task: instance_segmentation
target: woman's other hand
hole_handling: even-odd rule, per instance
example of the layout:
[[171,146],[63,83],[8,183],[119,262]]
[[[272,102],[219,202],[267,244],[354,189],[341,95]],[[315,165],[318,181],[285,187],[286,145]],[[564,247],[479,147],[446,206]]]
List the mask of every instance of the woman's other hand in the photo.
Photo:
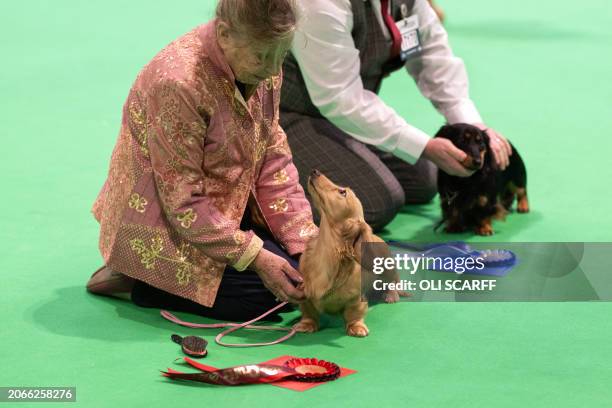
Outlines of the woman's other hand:
[[489,137],[489,143],[490,149],[493,153],[494,159],[500,170],[504,170],[509,164],[509,158],[512,154],[512,147],[506,138],[501,134],[481,123],[473,124],[486,133]]
[[291,266],[287,260],[267,250],[262,248],[257,256],[253,261],[250,266],[259,276],[266,287],[281,301],[288,301],[292,303],[299,303],[306,299],[303,290],[293,285],[301,284],[303,280],[299,272]]

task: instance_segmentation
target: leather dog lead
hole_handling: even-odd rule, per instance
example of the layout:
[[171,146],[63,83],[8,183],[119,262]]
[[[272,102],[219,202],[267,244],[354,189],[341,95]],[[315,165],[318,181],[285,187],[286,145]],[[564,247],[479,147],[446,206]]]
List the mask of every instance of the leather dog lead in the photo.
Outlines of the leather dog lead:
[[[180,319],[171,313],[165,310],[160,311],[161,316],[170,321],[179,325],[192,328],[223,328],[228,327],[230,328],[218,334],[215,338],[215,342],[221,346],[230,347],[246,347],[265,346],[277,344],[287,340],[295,335],[296,331],[294,328],[281,327],[277,326],[265,326],[251,325],[266,316],[288,304],[288,302],[283,302],[259,316],[253,319],[243,323],[225,323],[205,324],[188,322]],[[271,342],[253,343],[227,343],[220,341],[223,337],[242,328],[260,330],[288,331],[287,334]]]

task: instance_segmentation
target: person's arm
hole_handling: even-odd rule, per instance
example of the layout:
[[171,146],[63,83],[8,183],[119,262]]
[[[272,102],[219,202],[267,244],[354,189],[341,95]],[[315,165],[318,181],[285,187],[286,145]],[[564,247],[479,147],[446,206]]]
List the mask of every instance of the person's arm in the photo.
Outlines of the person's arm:
[[229,264],[238,270],[243,270],[255,259],[263,245],[263,241],[251,231],[240,231],[238,221],[226,219],[219,208],[219,204],[206,196],[204,189],[205,176],[202,169],[204,154],[203,146],[207,131],[207,124],[196,108],[199,102],[199,96],[196,91],[174,81],[168,80],[157,84],[144,96],[131,95],[131,103],[139,103],[146,108],[146,120],[150,125],[147,135],[148,139],[148,148],[157,191],[167,220],[180,236],[191,243],[212,259]]
[[469,87],[468,76],[463,61],[454,55],[450,47],[447,34],[432,8],[426,0],[416,0],[413,11],[419,18],[419,27],[422,49],[420,54],[408,60],[405,66],[417,85],[422,94],[431,101],[436,108],[446,119],[448,123],[481,123],[482,119],[469,95]]
[[293,162],[286,135],[278,122],[281,81],[275,81],[274,96],[276,103],[272,124],[273,130],[272,137],[266,149],[260,173],[256,183],[256,195],[264,216],[272,232],[291,256],[297,255],[303,252],[309,239],[319,231],[313,222],[311,208],[303,189],[299,182],[298,172]]
[[447,34],[432,8],[426,0],[416,0],[412,13],[419,16],[421,40],[423,49],[419,56],[407,61],[406,68],[417,84],[422,94],[431,101],[436,108],[446,119],[448,123],[470,123],[487,132],[490,138],[490,146],[497,164],[502,170],[507,167],[512,150],[508,141],[504,136],[485,125],[475,105],[469,95],[469,85],[468,76],[463,61],[454,55],[450,47]]
[[[262,166],[255,184],[256,198],[265,219],[274,237],[284,248],[289,255],[296,256],[303,252],[310,237],[319,231],[312,221],[310,205],[305,197],[303,189],[299,183],[298,173],[292,161],[290,149],[284,132],[278,123],[278,105],[272,127],[275,131],[265,151]],[[275,294],[279,300],[297,303],[305,299],[302,288],[297,285],[303,282],[300,273],[285,259],[263,248],[252,265],[268,289]],[[274,100],[279,100],[279,94]]]
[[387,151],[408,162],[413,163],[419,158],[430,139],[427,134],[408,123],[374,93],[364,89],[360,76],[360,59],[351,34],[353,23],[352,9],[350,0],[331,1],[327,0],[302,0],[303,17],[293,43],[292,52],[299,65],[311,99],[325,117],[342,130],[362,142],[376,146],[382,150]]

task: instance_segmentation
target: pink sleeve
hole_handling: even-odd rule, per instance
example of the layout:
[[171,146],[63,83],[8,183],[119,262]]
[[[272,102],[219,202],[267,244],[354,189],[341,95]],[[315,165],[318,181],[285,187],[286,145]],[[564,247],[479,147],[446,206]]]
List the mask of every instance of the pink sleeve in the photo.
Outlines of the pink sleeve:
[[[300,184],[297,170],[292,161],[292,157],[285,133],[278,123],[278,103],[275,104],[275,128],[271,142],[267,148],[260,174],[256,184],[257,198],[264,216],[274,235],[291,255],[302,253],[309,238],[319,231],[313,223],[310,205]],[[274,100],[279,101],[277,93]],[[280,89],[280,82],[277,88]]]

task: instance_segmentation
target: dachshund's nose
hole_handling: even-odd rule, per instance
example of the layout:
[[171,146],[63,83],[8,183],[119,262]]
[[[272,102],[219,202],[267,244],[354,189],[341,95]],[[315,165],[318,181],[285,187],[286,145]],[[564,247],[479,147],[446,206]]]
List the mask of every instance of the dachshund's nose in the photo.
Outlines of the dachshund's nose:
[[473,161],[474,165],[480,167],[481,163],[482,163],[480,158],[477,158],[473,159]]
[[311,173],[311,177],[316,178],[320,176],[321,176],[321,172],[319,170],[315,169],[313,169]]

